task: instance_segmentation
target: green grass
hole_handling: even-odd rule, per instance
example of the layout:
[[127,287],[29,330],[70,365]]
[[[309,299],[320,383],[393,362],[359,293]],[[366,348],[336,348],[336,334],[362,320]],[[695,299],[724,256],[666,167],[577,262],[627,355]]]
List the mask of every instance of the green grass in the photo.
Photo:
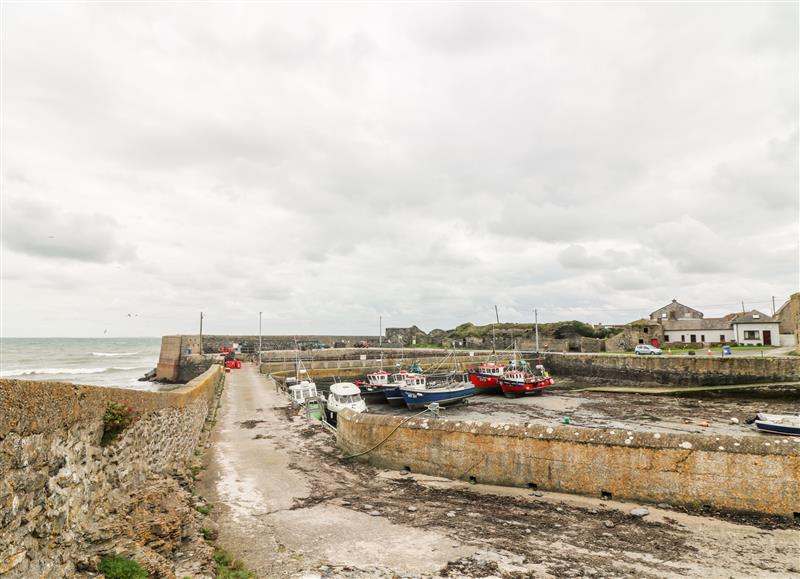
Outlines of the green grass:
[[98,570],[105,575],[106,579],[148,579],[148,573],[135,561],[121,556],[116,555],[104,557],[98,566]]
[[256,576],[253,572],[245,568],[242,562],[236,559],[227,551],[219,547],[215,547],[214,558],[216,565],[216,579],[251,579]]
[[195,507],[196,511],[204,515],[208,515],[213,507],[213,505],[207,505],[209,504],[205,505],[199,505]]

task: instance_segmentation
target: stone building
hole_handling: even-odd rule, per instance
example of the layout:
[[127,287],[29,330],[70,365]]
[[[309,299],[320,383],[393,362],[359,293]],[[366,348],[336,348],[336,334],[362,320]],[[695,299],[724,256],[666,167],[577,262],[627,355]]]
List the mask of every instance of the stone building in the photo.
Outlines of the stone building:
[[[674,299],[670,303],[650,313],[648,319],[637,320],[626,325],[623,332],[606,340],[606,349],[610,351],[631,350],[638,344],[649,344],[657,346],[664,346],[669,344],[694,345],[700,347],[716,344],[735,343],[745,345],[767,345],[778,346],[783,343],[782,336],[783,331],[779,329],[779,320],[757,310],[731,314],[718,318],[706,318],[703,312],[685,305]],[[793,306],[787,301],[785,319],[790,320],[794,311],[796,319],[800,318],[800,295],[796,293],[798,304]],[[787,320],[787,327],[792,324]]]
[[779,323],[780,341],[782,345],[790,346],[794,345],[797,351],[800,351],[800,291],[791,295],[789,299],[777,311],[775,316]]

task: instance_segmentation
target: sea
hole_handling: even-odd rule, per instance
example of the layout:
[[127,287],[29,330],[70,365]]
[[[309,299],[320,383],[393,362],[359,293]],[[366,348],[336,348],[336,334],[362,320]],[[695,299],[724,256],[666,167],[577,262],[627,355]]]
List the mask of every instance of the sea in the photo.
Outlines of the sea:
[[0,378],[8,378],[34,380],[46,380],[146,390],[160,390],[159,384],[137,380],[156,367],[160,350],[161,338],[0,338]]

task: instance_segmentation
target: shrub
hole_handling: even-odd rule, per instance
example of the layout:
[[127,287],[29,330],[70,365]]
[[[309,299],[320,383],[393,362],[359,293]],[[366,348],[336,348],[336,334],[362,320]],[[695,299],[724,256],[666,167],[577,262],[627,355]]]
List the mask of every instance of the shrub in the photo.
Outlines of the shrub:
[[216,575],[217,579],[251,579],[255,577],[255,574],[245,568],[242,562],[236,559],[228,552],[222,548],[216,547],[214,554],[214,559],[217,565],[216,570]]
[[111,402],[107,406],[103,418],[103,433],[100,445],[104,446],[114,441],[123,430],[132,424],[135,419],[136,415],[133,409],[129,406]]
[[121,556],[116,555],[104,557],[98,566],[98,570],[105,575],[106,579],[148,579],[148,573],[135,561]]

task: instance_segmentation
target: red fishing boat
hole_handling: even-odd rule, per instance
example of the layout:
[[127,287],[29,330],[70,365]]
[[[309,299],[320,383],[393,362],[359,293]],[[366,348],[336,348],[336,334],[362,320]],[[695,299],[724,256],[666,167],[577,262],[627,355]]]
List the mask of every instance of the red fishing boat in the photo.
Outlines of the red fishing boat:
[[554,381],[545,370],[542,365],[537,365],[534,372],[530,371],[524,363],[505,371],[503,375],[499,380],[499,385],[505,396],[511,398],[523,395],[541,395],[545,388],[553,385]]
[[468,373],[470,382],[475,386],[478,392],[485,392],[500,389],[500,378],[504,375],[505,369],[504,365],[493,362],[481,363],[477,368],[469,370]]

